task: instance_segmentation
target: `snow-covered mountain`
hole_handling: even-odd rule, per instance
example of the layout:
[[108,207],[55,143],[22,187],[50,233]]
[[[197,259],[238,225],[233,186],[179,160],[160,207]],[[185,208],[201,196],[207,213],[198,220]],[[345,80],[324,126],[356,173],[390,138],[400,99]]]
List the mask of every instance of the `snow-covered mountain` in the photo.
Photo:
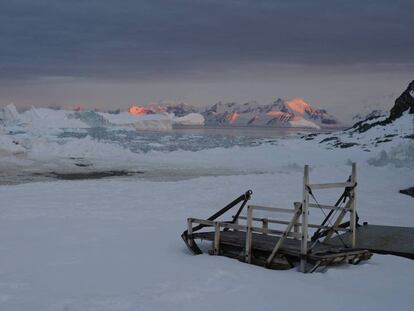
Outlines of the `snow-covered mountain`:
[[387,112],[383,110],[375,109],[370,112],[365,114],[361,113],[359,113],[353,116],[352,119],[354,123],[362,121],[369,119],[375,119],[377,118],[386,116],[388,114]]
[[285,101],[286,100],[278,99],[271,104],[261,105],[254,101],[241,104],[237,103],[224,103],[220,102],[202,112],[206,121],[206,125],[221,126],[261,126],[284,127],[326,128],[337,127],[341,126],[338,120],[333,116],[329,114],[324,110],[315,109],[308,103],[299,97],[294,99]]
[[165,111],[169,113],[173,113],[176,117],[183,117],[190,114],[199,112],[197,108],[191,105],[185,103],[181,103],[179,104],[169,104],[165,106],[163,106],[167,109]]
[[152,103],[148,105],[145,107],[149,112],[154,113],[165,112],[170,114],[174,114],[175,117],[183,117],[189,114],[194,113],[198,113],[200,109],[192,105],[182,102],[176,103],[178,102],[163,101],[161,101],[157,103]]
[[310,137],[306,137],[307,140],[315,140],[322,144],[324,144],[329,148],[335,147],[342,148],[352,148],[350,147],[361,148],[365,151],[370,152],[373,147],[381,147],[384,152],[379,160],[378,158],[378,163],[385,163],[389,153],[393,154],[393,159],[398,157],[394,154],[398,154],[399,160],[398,165],[404,162],[411,162],[414,166],[414,81],[412,81],[407,88],[395,101],[395,103],[389,112],[384,115],[375,113],[369,115],[363,120],[356,123],[350,128],[344,131],[329,134]]

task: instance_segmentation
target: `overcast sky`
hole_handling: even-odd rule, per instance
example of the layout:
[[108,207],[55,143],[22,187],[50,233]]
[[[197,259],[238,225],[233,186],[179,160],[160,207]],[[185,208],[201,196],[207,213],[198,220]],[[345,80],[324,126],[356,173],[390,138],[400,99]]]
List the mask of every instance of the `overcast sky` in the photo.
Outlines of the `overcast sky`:
[[210,0],[88,0],[15,0],[0,2],[0,105],[13,102],[18,105],[67,105],[79,103],[89,107],[110,108],[125,108],[134,103],[144,104],[159,101],[184,101],[198,105],[213,104],[219,100],[232,101],[258,100],[265,103],[277,98],[303,97],[317,108],[325,108],[346,118],[354,111],[375,108],[388,108],[396,97],[414,77],[414,1],[383,0],[314,1]]

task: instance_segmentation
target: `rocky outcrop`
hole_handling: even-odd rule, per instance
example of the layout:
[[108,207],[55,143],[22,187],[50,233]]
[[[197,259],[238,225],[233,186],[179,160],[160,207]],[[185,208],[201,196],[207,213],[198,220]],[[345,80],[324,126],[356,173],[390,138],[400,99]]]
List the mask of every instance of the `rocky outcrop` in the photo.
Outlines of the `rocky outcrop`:
[[391,109],[390,113],[389,120],[392,121],[398,118],[402,115],[402,113],[408,110],[410,114],[414,114],[414,79],[409,85],[405,91],[396,99],[394,107]]
[[395,103],[391,110],[389,115],[387,118],[377,121],[373,121],[380,117],[371,117],[357,123],[352,127],[355,131],[360,133],[365,132],[371,128],[379,125],[382,126],[392,123],[395,120],[402,116],[403,113],[407,111],[411,114],[414,114],[414,79],[408,86],[406,90],[395,100]]

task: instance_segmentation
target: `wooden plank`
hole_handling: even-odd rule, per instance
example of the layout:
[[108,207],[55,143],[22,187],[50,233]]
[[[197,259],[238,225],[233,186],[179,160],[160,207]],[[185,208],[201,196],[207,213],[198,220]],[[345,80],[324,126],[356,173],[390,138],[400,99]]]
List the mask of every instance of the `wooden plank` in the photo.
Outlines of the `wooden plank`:
[[191,249],[192,245],[193,247],[194,241],[192,237],[193,232],[192,229],[192,220],[193,219],[189,218],[187,220],[187,240],[188,244],[190,247]]
[[205,225],[210,226],[214,226],[214,221],[201,219],[195,218],[190,218],[193,223],[196,223]]
[[259,210],[273,212],[290,213],[294,214],[292,213],[296,212],[292,209],[281,208],[271,207],[262,206],[254,205],[248,205],[251,207],[256,210]]
[[[266,223],[283,224],[287,225],[291,222],[289,221],[280,220],[261,218],[257,218],[253,217],[253,221],[259,221],[263,222],[265,220],[268,222]],[[332,227],[327,226],[323,226],[316,224],[308,224],[308,228],[314,228],[329,229]],[[345,232],[349,231],[349,229],[343,228],[339,228],[336,230]],[[243,220],[247,219],[247,217],[243,216],[239,216],[239,218]],[[296,223],[297,227],[298,227],[302,225],[301,221]],[[297,228],[297,232],[299,232],[298,228]]]
[[[355,248],[356,242],[356,187],[355,187],[351,190],[350,195],[350,199],[352,202],[350,206],[350,211],[351,209],[350,216],[350,220],[351,240],[351,247]],[[352,169],[351,182],[355,184],[356,184],[357,180],[357,178],[356,163],[352,163]]]
[[354,183],[350,182],[341,182],[337,183],[330,183],[312,184],[308,184],[309,187],[313,190],[322,189],[341,188],[350,187],[354,186]]
[[301,239],[301,235],[300,231],[301,223],[297,222],[294,225],[293,230],[295,231],[293,232],[296,236],[297,234],[297,238],[295,238],[299,240]]
[[247,263],[251,263],[252,247],[252,218],[253,208],[250,206],[248,206],[247,209],[247,226],[245,244],[245,260]]
[[301,208],[302,214],[301,246],[301,250],[300,252],[301,256],[300,261],[300,269],[302,273],[306,273],[307,256],[308,242],[308,213],[309,195],[307,187],[309,183],[309,166],[305,165],[304,169],[303,186],[303,191],[302,210]]
[[[267,234],[283,235],[286,232],[281,230],[268,229],[266,231]],[[258,233],[262,233],[263,235],[264,231],[263,228],[256,227],[252,227],[252,232]],[[301,235],[293,232],[289,232],[288,235],[290,237],[299,238],[300,236]]]
[[214,255],[219,255],[220,243],[220,224],[219,222],[215,222],[214,227],[215,227],[215,231],[214,240],[213,249]]
[[[218,222],[220,227],[225,228],[244,231],[246,230],[247,232],[247,226],[234,224],[225,222]],[[284,231],[279,230],[269,229],[264,230],[263,228],[250,226],[252,227],[250,228],[252,232],[264,233],[265,232],[269,234],[274,234],[279,235],[283,234]],[[216,222],[212,221],[195,218],[190,218],[191,222],[210,226],[214,226]],[[294,237],[298,237],[298,235],[291,232],[289,236]],[[253,221],[253,216],[252,219]]]
[[262,220],[262,227],[263,231],[262,234],[267,234],[268,232],[268,227],[269,229],[268,225],[269,221],[268,223],[268,219],[264,218]]

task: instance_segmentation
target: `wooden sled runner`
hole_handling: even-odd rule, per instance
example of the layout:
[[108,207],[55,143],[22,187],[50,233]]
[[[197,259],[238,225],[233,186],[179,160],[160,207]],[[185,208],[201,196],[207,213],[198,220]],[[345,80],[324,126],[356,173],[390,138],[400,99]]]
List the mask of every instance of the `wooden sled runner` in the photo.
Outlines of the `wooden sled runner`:
[[[182,237],[187,246],[194,255],[203,253],[194,241],[198,239],[212,241],[212,249],[208,252],[212,255],[221,255],[237,259],[248,263],[262,266],[272,269],[290,269],[299,263],[301,272],[313,272],[319,268],[344,263],[356,264],[371,257],[372,253],[364,249],[355,248],[357,222],[356,203],[356,166],[353,162],[351,175],[346,182],[318,184],[310,184],[309,179],[309,168],[306,164],[304,169],[303,190],[303,202],[295,202],[293,209],[252,205],[246,206],[253,192],[249,190],[222,209],[207,219],[187,218],[187,230],[183,232]],[[320,189],[331,189],[333,188],[344,188],[343,193],[334,205],[327,205],[319,204],[313,192]],[[318,209],[323,213],[324,219],[320,224],[309,223],[309,215],[312,209]],[[218,220],[218,218],[240,204],[238,210],[228,221]],[[289,216],[288,220],[279,218],[258,216],[258,213]],[[329,244],[334,235],[340,238],[340,244]],[[349,238],[345,241],[341,238],[339,232],[346,233]],[[345,215],[349,215],[349,221],[343,222]],[[212,228],[214,230],[198,232],[205,228]],[[247,216],[241,215],[245,207],[247,211]],[[312,238],[308,238],[311,231],[313,232]],[[315,203],[310,203],[311,197]],[[277,226],[284,228],[273,228]]]

